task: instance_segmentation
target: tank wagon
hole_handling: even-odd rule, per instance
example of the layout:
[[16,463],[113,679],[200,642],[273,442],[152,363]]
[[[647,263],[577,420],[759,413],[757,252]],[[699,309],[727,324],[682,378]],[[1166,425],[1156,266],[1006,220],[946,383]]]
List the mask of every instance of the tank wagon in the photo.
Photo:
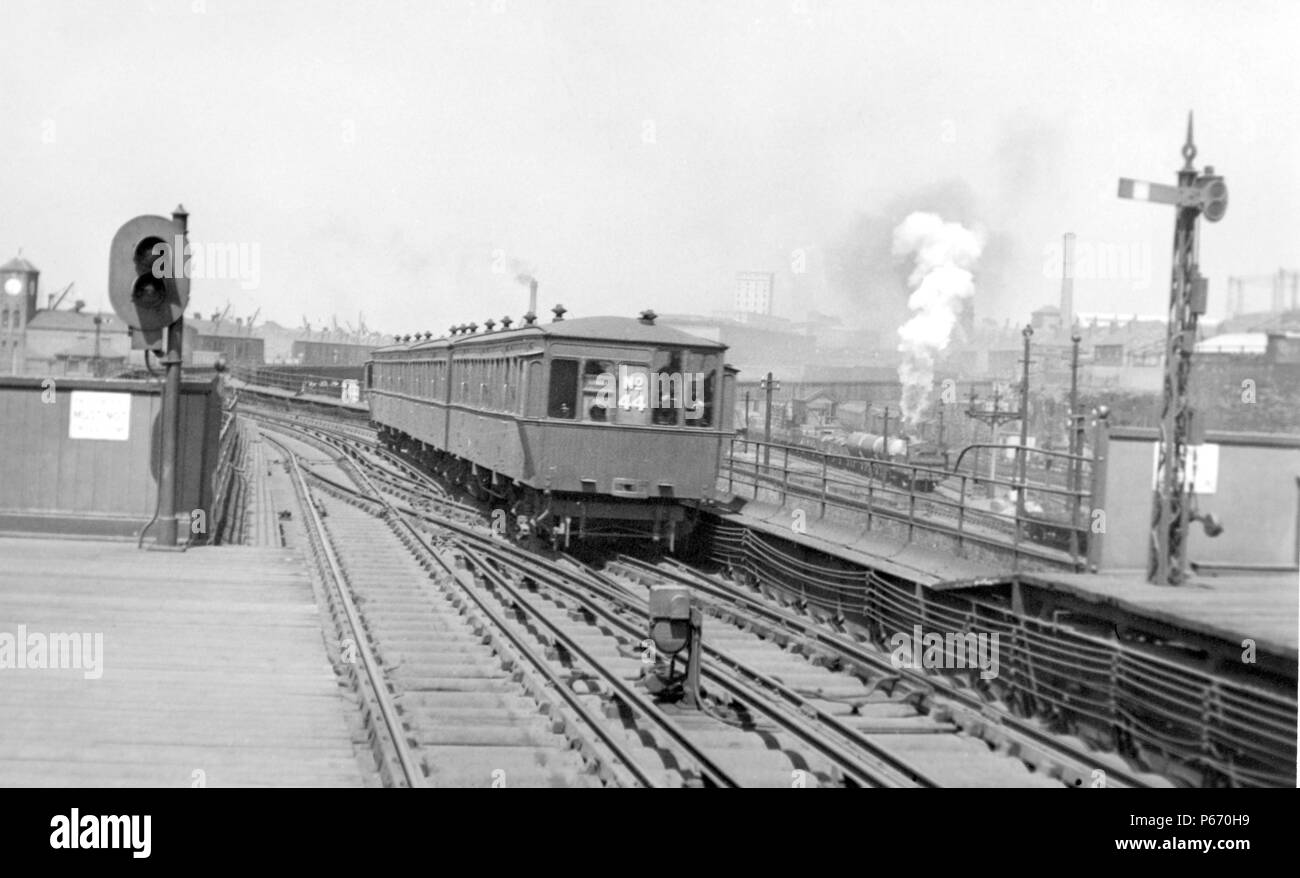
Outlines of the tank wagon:
[[[942,479],[947,463],[946,456],[936,444],[902,436],[887,436],[864,432],[852,432],[842,438],[842,452],[861,463],[861,472],[885,482],[906,488],[910,483],[915,490],[931,492]],[[912,466],[925,469],[911,470]]]

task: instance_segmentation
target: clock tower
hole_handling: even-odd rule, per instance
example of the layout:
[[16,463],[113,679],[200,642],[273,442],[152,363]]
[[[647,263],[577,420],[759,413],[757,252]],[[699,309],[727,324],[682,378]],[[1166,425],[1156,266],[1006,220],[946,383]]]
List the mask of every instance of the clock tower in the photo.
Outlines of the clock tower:
[[20,250],[18,256],[0,267],[0,372],[19,374],[24,370],[26,325],[37,311],[39,271],[23,257]]

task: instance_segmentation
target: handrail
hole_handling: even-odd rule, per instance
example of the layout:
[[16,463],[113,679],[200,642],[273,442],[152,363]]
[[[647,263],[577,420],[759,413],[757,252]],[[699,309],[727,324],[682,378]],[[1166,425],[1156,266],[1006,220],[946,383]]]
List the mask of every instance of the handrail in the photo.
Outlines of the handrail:
[[[761,489],[777,493],[783,505],[791,496],[818,502],[823,519],[828,505],[865,516],[868,530],[879,520],[905,525],[909,542],[918,530],[956,539],[959,551],[968,544],[1009,551],[1016,567],[1023,559],[1056,564],[1075,570],[1084,569],[1089,528],[1091,492],[1082,486],[1072,491],[1030,481],[983,477],[972,473],[913,464],[840,455],[819,449],[733,437],[723,461],[730,490],[751,486],[755,500]],[[1070,509],[1066,516],[1026,511],[1021,503],[1011,504],[1009,511],[999,510],[994,503],[981,504],[973,487],[1000,486],[1064,500]],[[1061,452],[1042,452],[1068,458],[1071,466],[1093,462],[1089,457]],[[1005,451],[1008,445],[982,446]],[[739,454],[737,444],[748,450]]]

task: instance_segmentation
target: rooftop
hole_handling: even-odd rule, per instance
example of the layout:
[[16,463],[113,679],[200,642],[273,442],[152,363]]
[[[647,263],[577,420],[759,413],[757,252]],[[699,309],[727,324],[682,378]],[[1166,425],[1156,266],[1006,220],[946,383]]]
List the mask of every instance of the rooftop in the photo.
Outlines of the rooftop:
[[[726,346],[716,341],[691,334],[671,327],[642,322],[638,319],[614,316],[596,316],[536,324],[491,332],[482,331],[418,342],[420,346],[435,347],[449,344],[457,346],[539,336],[590,341],[609,341],[640,344],[664,344],[723,350]],[[380,349],[385,351],[400,350],[416,346],[417,342],[413,342],[386,346]]]
[[101,312],[62,310],[43,310],[36,313],[28,324],[30,330],[94,331],[95,327],[94,319],[97,313],[102,319],[101,332],[126,332],[128,327],[112,312]]
[[18,255],[0,267],[0,271],[7,272],[16,272],[37,273],[40,271],[21,255],[21,250]]
[[1197,343],[1195,347],[1195,353],[1250,353],[1261,354],[1266,352],[1268,339],[1268,335],[1263,332],[1238,332],[1219,335]]

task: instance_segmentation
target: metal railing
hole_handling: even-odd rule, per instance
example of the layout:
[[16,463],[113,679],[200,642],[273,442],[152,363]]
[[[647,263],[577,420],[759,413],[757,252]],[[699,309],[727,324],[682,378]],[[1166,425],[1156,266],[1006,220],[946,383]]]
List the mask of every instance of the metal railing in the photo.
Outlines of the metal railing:
[[[284,390],[296,395],[309,395],[331,397],[364,405],[367,399],[367,389],[362,380],[282,371],[261,367],[235,366],[230,369],[230,374],[245,384]],[[344,395],[345,387],[349,382],[356,386],[356,397],[351,399]]]
[[[762,490],[776,494],[781,504],[803,500],[815,502],[819,518],[825,519],[828,507],[843,510],[865,520],[868,531],[886,521],[905,532],[910,543],[920,531],[953,539],[959,552],[971,546],[1010,554],[1014,566],[1027,559],[1077,570],[1085,569],[1091,505],[1092,460],[1086,456],[1001,445],[968,445],[958,456],[958,465],[951,470],[915,464],[846,456],[811,447],[769,443],[736,436],[724,458],[722,474],[731,493],[746,492],[757,501]],[[1046,480],[1024,479],[982,476],[959,468],[967,452],[985,448],[1004,454],[1007,450],[1065,460],[1065,468],[1077,467],[1076,488],[1060,487]]]
[[1069,616],[1030,617],[975,591],[918,589],[908,580],[850,564],[828,563],[823,555],[793,551],[772,535],[714,518],[706,526],[712,561],[765,591],[775,591],[815,615],[864,628],[869,640],[889,652],[896,633],[923,630],[997,635],[1000,643],[1000,668],[997,677],[987,681],[974,669],[954,673],[965,678],[967,690],[1005,701],[1017,716],[1041,718],[1055,729],[1067,729],[1106,750],[1113,748],[1144,761],[1157,754],[1204,772],[1206,785],[1277,786],[1293,784],[1296,761],[1296,706],[1294,682],[1270,690],[1232,672],[1222,673],[1175,656],[1161,655],[1140,639],[1071,625]]

